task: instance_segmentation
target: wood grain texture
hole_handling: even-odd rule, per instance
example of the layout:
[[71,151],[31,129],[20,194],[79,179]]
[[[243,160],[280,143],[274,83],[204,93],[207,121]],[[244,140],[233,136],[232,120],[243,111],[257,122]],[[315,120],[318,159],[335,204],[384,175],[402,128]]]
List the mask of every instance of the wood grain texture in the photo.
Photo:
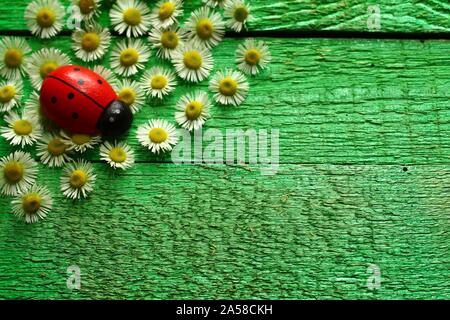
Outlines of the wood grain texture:
[[[368,31],[408,33],[437,32],[450,32],[450,5],[446,0],[406,1],[400,1],[380,0],[368,3],[356,0],[326,0],[317,1],[279,0],[275,1],[269,0],[251,1],[253,9],[254,20],[249,26],[249,31],[274,30],[311,31],[329,30],[366,32]],[[26,24],[23,18],[23,13],[29,1],[1,0],[0,16],[9,18],[0,20],[0,30],[26,30]],[[367,9],[372,5],[378,5],[381,14],[380,29],[369,28],[368,23],[372,13]],[[100,20],[104,25],[109,25],[109,18],[108,14],[112,1],[104,0],[103,10]],[[185,18],[189,16],[191,11],[200,6],[201,0],[185,1]],[[68,8],[70,0],[60,0]]]
[[[449,266],[449,215],[448,201],[450,174],[449,165],[430,165],[412,166],[406,173],[400,166],[282,165],[279,174],[268,179],[255,170],[220,165],[212,166],[178,166],[167,164],[139,164],[131,171],[115,176],[101,164],[95,166],[99,179],[94,193],[88,200],[75,203],[62,198],[58,192],[58,174],[41,173],[40,179],[55,192],[57,206],[46,220],[34,225],[21,224],[5,210],[9,205],[6,199],[0,199],[0,298],[127,298],[173,299],[190,298],[226,298],[247,299],[254,298],[287,299],[388,298],[392,299],[449,298],[448,274]],[[72,291],[66,288],[67,267],[77,264],[81,270],[81,291]],[[370,291],[365,284],[369,276],[366,272],[370,263],[381,267],[381,290]]]
[[[270,69],[261,75],[250,79],[251,90],[247,101],[240,107],[215,106],[205,128],[217,128],[224,132],[228,128],[280,129],[280,155],[282,163],[393,164],[448,163],[450,155],[450,111],[448,103],[450,89],[448,61],[447,53],[450,49],[450,43],[445,41],[413,41],[329,39],[281,39],[265,38],[274,56]],[[152,118],[161,117],[174,122],[174,106],[181,95],[196,88],[207,89],[208,81],[196,86],[181,83],[174,94],[160,104],[149,101],[135,119],[128,141],[136,149],[138,161],[154,162],[171,161],[170,157],[154,157],[140,146],[135,136],[136,127]],[[216,70],[226,67],[234,68],[234,52],[241,39],[225,39],[214,52]],[[29,40],[35,50],[46,45],[60,48],[65,52],[72,54],[70,39],[59,38],[42,44],[36,40]],[[0,155],[9,152],[12,148],[5,143],[0,143]],[[152,58],[146,67],[161,63],[158,59]],[[27,81],[24,101],[29,97],[30,87]],[[105,57],[100,63],[109,66],[109,58]],[[98,154],[92,153],[87,156],[91,159],[98,159]],[[73,59],[76,64],[82,61]]]

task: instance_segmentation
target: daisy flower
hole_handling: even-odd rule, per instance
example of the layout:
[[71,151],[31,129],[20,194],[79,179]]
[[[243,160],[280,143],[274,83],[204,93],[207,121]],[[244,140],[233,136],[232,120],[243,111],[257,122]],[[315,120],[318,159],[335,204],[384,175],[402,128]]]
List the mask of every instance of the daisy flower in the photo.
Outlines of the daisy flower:
[[247,95],[249,89],[249,85],[245,77],[241,72],[230,69],[226,69],[224,72],[220,71],[215,74],[211,80],[209,88],[214,94],[214,98],[217,102],[222,104],[227,105],[231,104],[236,106],[241,104],[245,99]]
[[16,79],[20,77],[25,74],[25,61],[26,57],[31,51],[30,47],[24,38],[16,37],[4,37],[0,42],[0,75],[8,79]]
[[268,47],[264,41],[258,41],[254,39],[247,39],[244,43],[239,45],[236,54],[236,61],[240,70],[247,74],[255,75],[267,67],[271,59],[271,55]]
[[63,29],[64,21],[65,9],[58,0],[35,0],[28,5],[25,12],[25,18],[28,28],[32,34],[43,39],[50,38],[58,34]]
[[11,80],[9,81],[0,81],[0,112],[9,112],[11,109],[19,104],[22,97],[22,93],[23,87],[22,81],[18,80]]
[[45,218],[50,211],[51,210],[53,201],[50,193],[48,189],[44,186],[33,185],[30,190],[17,196],[11,201],[12,207],[12,211],[19,219],[28,223],[34,223],[40,220]]
[[171,124],[165,120],[161,119],[155,119],[148,122],[148,123],[138,127],[137,134],[137,138],[141,145],[148,148],[152,153],[159,154],[160,151],[164,152],[172,150],[172,146],[176,144],[178,140],[178,137],[176,132],[176,128]]
[[93,149],[95,145],[101,142],[100,136],[92,136],[85,134],[70,134],[65,132],[62,129],[60,133],[62,142],[67,145],[67,151],[71,151],[73,150],[77,152],[84,153],[88,149]]
[[206,5],[207,6],[214,8],[218,6],[222,8],[224,8],[226,3],[230,0],[202,0],[202,3]]
[[142,107],[145,101],[145,95],[143,91],[138,83],[131,80],[125,79],[118,82],[115,88],[120,101],[125,105],[130,108],[133,114],[137,113]]
[[152,98],[156,97],[160,99],[167,95],[175,89],[176,81],[173,72],[160,67],[153,67],[143,75],[141,84],[145,91],[147,95],[152,97]]
[[78,7],[79,7],[82,20],[87,21],[89,21],[98,16],[99,16],[100,12],[99,8],[100,8],[102,0],[72,0],[72,4],[73,4]]
[[61,190],[66,197],[73,199],[86,198],[91,191],[93,190],[93,186],[96,180],[96,176],[93,172],[92,164],[84,160],[81,160],[75,163],[70,163],[66,165],[63,171],[61,178]]
[[96,72],[98,74],[106,80],[110,85],[114,87],[117,83],[118,80],[115,74],[109,69],[101,65],[97,65],[92,68],[92,71]]
[[151,21],[153,26],[157,29],[165,29],[173,25],[178,24],[177,17],[181,15],[183,11],[182,10],[182,5],[183,5],[181,0],[160,0],[156,5],[151,14]]
[[191,43],[186,43],[185,45],[181,46],[174,51],[172,57],[172,63],[173,63],[178,75],[183,79],[192,82],[198,82],[203,80],[208,77],[213,67],[213,58],[211,53],[206,48],[202,47],[197,47]]
[[112,52],[111,57],[110,63],[113,70],[118,74],[122,76],[128,77],[136,74],[139,70],[144,68],[144,65],[148,60],[150,56],[150,51],[147,45],[140,39],[130,39],[119,42]]
[[41,137],[41,129],[36,115],[30,112],[23,112],[22,116],[20,116],[15,112],[10,112],[9,114],[5,115],[4,119],[7,123],[8,126],[0,128],[1,136],[10,142],[11,145],[18,145],[22,147],[22,148],[27,145],[33,145],[36,140]]
[[38,170],[37,168],[37,164],[32,158],[30,154],[22,151],[17,151],[0,159],[0,192],[5,195],[10,196],[25,192],[34,184]]
[[225,11],[224,16],[229,19],[227,21],[227,26],[233,30],[237,32],[241,32],[242,28],[246,28],[246,23],[251,20],[252,20],[252,16],[250,14],[251,10],[251,6],[246,4],[244,0],[231,0],[226,3],[225,7]]
[[75,52],[76,57],[84,61],[88,62],[96,60],[102,58],[106,52],[109,47],[110,43],[111,37],[110,33],[108,29],[103,27],[96,23],[92,23],[85,26],[85,30],[78,29],[73,33],[72,37],[73,43],[72,47]]
[[111,23],[114,27],[114,30],[121,34],[126,33],[127,38],[141,36],[148,31],[151,24],[150,11],[147,5],[143,2],[139,0],[117,0],[110,12]]
[[188,32],[189,39],[191,39],[197,47],[198,46],[203,45],[210,49],[218,45],[222,39],[225,33],[225,24],[222,20],[221,15],[207,7],[203,7],[192,12],[191,16],[186,24],[186,28]]
[[186,39],[186,35],[185,31],[181,29],[176,26],[173,26],[167,29],[161,29],[153,28],[150,34],[149,40],[152,44],[153,48],[157,48],[157,56],[164,59],[169,59],[172,57],[172,53],[180,46],[183,45]]
[[113,169],[119,168],[124,170],[130,167],[134,162],[134,153],[129,145],[123,142],[116,142],[112,143],[105,141],[100,147],[100,158],[108,163]]
[[208,117],[210,116],[209,111],[211,107],[211,103],[208,97],[208,94],[204,92],[197,92],[193,94],[189,94],[182,96],[177,104],[176,109],[178,110],[175,114],[175,118],[178,124],[187,130],[191,131],[200,129],[203,125]]
[[29,74],[31,82],[34,88],[39,91],[41,87],[42,83],[46,76],[55,70],[59,67],[65,65],[69,65],[71,62],[70,58],[64,53],[62,53],[59,49],[51,48],[44,48],[34,53],[33,53],[28,62],[27,67],[27,71]]
[[71,159],[67,153],[68,146],[63,142],[62,138],[54,134],[45,133],[39,140],[37,144],[37,155],[40,159],[43,164],[52,167],[60,167],[67,162],[71,161]]

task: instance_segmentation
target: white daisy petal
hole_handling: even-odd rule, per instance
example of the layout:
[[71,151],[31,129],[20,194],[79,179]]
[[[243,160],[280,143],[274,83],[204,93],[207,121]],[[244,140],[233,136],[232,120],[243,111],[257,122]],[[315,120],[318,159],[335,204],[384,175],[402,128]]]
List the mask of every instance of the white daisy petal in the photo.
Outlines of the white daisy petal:
[[202,0],[202,3],[209,7],[214,8],[218,6],[219,7],[224,8],[226,4],[229,0]]
[[149,40],[152,44],[153,48],[157,48],[157,56],[164,59],[171,59],[173,53],[178,47],[183,45],[186,40],[186,32],[175,25],[174,25],[169,28],[163,29],[153,28],[149,36]]
[[84,134],[71,134],[61,130],[60,134],[62,142],[67,145],[67,151],[73,151],[77,152],[82,153],[89,149],[93,149],[95,145],[99,144],[101,141],[101,136],[92,136]]
[[178,48],[173,52],[172,57],[172,63],[173,63],[178,75],[183,79],[192,82],[198,82],[206,79],[209,75],[212,69],[214,64],[212,54],[203,46],[199,47],[189,42],[184,45]]
[[37,144],[37,155],[40,159],[43,164],[52,167],[61,167],[67,162],[71,161],[71,159],[67,152],[68,150],[68,145],[65,144],[62,138],[54,134],[45,133],[39,140]]
[[264,41],[258,41],[254,39],[247,39],[244,43],[239,45],[236,54],[236,62],[238,65],[238,69],[239,69],[246,74],[255,75],[267,67],[272,58],[268,47]]
[[220,14],[214,11],[207,7],[203,7],[192,12],[190,17],[186,24],[186,30],[187,30],[189,39],[193,41],[194,45],[197,46],[203,45],[209,49],[210,49],[218,45],[222,39],[225,33],[225,24],[222,19]]
[[61,52],[59,49],[51,48],[44,48],[40,50],[32,54],[32,55],[29,59],[27,66],[27,71],[30,77],[32,85],[35,89],[39,91],[42,85],[43,80],[45,79],[47,75],[57,69],[58,67],[71,64],[71,60],[66,54]]
[[108,163],[114,169],[118,168],[123,170],[131,167],[134,162],[134,153],[130,146],[123,142],[116,142],[112,143],[105,141],[100,147],[100,158]]
[[93,61],[102,58],[108,49],[110,44],[111,36],[109,30],[100,26],[100,25],[96,23],[92,23],[85,26],[85,29],[78,29],[72,34],[73,43],[72,47],[75,52],[75,55],[80,59],[87,62]]
[[144,64],[147,62],[150,57],[150,51],[147,45],[140,39],[126,39],[119,42],[113,50],[111,54],[110,64],[114,72],[122,76],[127,77],[131,76],[135,74],[140,70],[144,68]]
[[217,102],[225,105],[229,105],[229,104],[237,106],[241,104],[246,98],[249,89],[249,85],[245,77],[241,72],[230,69],[226,69],[224,72],[220,71],[215,74],[211,80],[209,88],[214,94],[214,98]]
[[19,219],[28,223],[34,223],[40,220],[40,219],[44,219],[51,210],[53,202],[51,194],[48,189],[44,186],[33,185],[29,191],[22,193],[14,198],[11,203],[12,205],[12,211]]
[[145,91],[147,95],[153,98],[157,98],[161,99],[167,95],[175,89],[176,84],[175,75],[170,71],[160,67],[154,67],[149,70],[143,75],[141,84]]
[[86,198],[91,191],[92,193],[96,177],[93,170],[92,164],[84,160],[81,160],[75,163],[71,163],[67,164],[63,170],[63,173],[60,179],[61,185],[61,190],[66,197],[73,199]]
[[24,38],[16,37],[5,37],[0,40],[0,75],[8,79],[18,79],[27,72],[25,70],[27,55],[32,52],[30,47]]
[[90,21],[95,18],[99,16],[102,0],[72,0],[72,4],[78,7],[81,15],[82,20],[86,21]]
[[1,158],[0,159],[0,192],[5,195],[9,196],[18,194],[27,191],[35,182],[38,170],[37,168],[37,164],[32,158],[30,154],[22,151],[17,151],[9,155]]
[[171,124],[165,120],[161,119],[153,119],[146,124],[139,126],[137,132],[137,138],[141,145],[149,149],[152,153],[159,154],[160,152],[164,152],[171,151],[173,146],[178,142],[178,138],[176,128]]
[[65,10],[63,5],[57,0],[35,0],[28,4],[25,13],[25,19],[27,23],[27,26],[33,35],[45,39],[53,37],[59,33],[63,29]]
[[176,106],[175,118],[178,124],[187,130],[191,131],[200,129],[210,115],[209,112],[211,107],[211,103],[206,92],[196,92],[196,93],[184,95],[180,99]]
[[0,112],[9,112],[13,108],[19,104],[22,97],[23,85],[21,80],[11,80],[9,81],[0,81]]
[[136,114],[141,109],[144,104],[145,100],[145,96],[144,92],[138,82],[127,79],[122,80],[117,82],[116,86],[114,87],[119,99],[122,103],[130,108],[133,114]]
[[7,127],[1,127],[0,130],[1,136],[7,140],[8,140],[11,145],[17,145],[23,148],[27,145],[32,145],[40,138],[42,133],[37,116],[33,113],[24,111],[20,117],[16,112],[11,112],[5,115],[4,119],[7,123]]
[[229,0],[225,6],[225,11],[224,15],[227,19],[227,26],[233,30],[240,33],[242,29],[246,27],[246,23],[252,20],[253,18],[251,14],[251,6],[247,4],[244,0]]
[[92,68],[92,71],[96,72],[98,74],[102,77],[113,87],[117,85],[118,80],[115,74],[109,69],[101,65],[97,65]]
[[182,0],[160,0],[156,5],[151,14],[151,21],[153,26],[157,29],[165,29],[174,25],[178,24],[177,18],[182,15],[183,11],[182,7],[183,3]]
[[126,34],[127,38],[134,37],[138,37],[148,32],[150,28],[151,24],[150,11],[147,5],[143,2],[139,0],[117,0],[110,12],[111,23],[115,30],[120,34]]

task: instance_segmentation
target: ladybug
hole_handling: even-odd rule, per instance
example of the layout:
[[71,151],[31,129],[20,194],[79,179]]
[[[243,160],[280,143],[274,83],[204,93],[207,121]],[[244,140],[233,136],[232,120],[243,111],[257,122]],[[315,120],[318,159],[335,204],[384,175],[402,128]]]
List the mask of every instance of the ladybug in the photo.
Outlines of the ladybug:
[[41,88],[40,97],[41,109],[44,115],[61,127],[73,133],[94,135],[99,134],[110,137],[115,137],[124,134],[131,126],[133,117],[130,108],[125,105],[119,100],[117,95],[109,83],[102,77],[96,73],[86,68],[80,66],[66,65],[58,68],[49,74],[45,79]]

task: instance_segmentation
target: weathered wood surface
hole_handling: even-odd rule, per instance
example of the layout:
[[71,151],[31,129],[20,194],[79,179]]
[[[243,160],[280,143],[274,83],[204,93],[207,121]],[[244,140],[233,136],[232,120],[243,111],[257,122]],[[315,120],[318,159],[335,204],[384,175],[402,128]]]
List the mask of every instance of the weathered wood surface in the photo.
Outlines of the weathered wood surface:
[[[57,205],[45,222],[30,226],[19,223],[2,209],[0,216],[0,298],[227,298],[285,298],[289,299],[346,298],[448,298],[450,294],[448,282],[449,253],[448,187],[450,183],[449,165],[414,165],[405,172],[400,166],[292,165],[281,165],[279,174],[268,179],[255,170],[220,165],[212,166],[178,166],[170,164],[139,164],[134,170],[114,176],[104,165],[95,165],[100,180],[92,197],[76,203],[63,199],[57,190],[59,174],[41,170],[41,178],[54,192]],[[372,291],[367,288],[367,266],[375,263],[381,270],[381,289]],[[81,270],[81,291],[66,288],[67,268],[77,264]],[[7,207],[6,199],[0,199],[0,208]]]
[[[214,106],[213,115],[204,128],[217,128],[224,132],[231,128],[280,129],[280,155],[282,163],[352,163],[395,164],[448,163],[450,155],[450,111],[448,104],[450,93],[450,71],[447,54],[450,50],[450,43],[446,41],[408,41],[345,39],[280,39],[266,38],[274,57],[270,70],[257,77],[250,79],[251,88],[248,100],[240,107]],[[171,161],[170,157],[154,157],[139,145],[135,135],[136,127],[151,118],[161,117],[174,122],[175,103],[181,95],[192,90],[193,86],[180,83],[175,93],[161,104],[146,105],[137,116],[128,140],[137,152],[137,161]],[[225,39],[214,52],[216,70],[226,67],[234,67],[234,52],[241,39]],[[82,62],[73,58],[70,39],[59,38],[45,43],[70,53],[75,64]],[[0,153],[5,153],[12,148],[3,142],[0,146]],[[36,49],[45,46],[34,39],[30,44]],[[147,69],[161,61],[153,57],[148,64]],[[27,83],[24,100],[28,98],[31,86]],[[208,81],[194,87],[207,89]],[[105,66],[109,66],[109,57],[100,62]],[[97,153],[90,153],[90,159],[98,159]]]
[[[431,32],[445,33],[450,31],[450,5],[447,0],[405,1],[380,0],[372,2],[366,2],[358,0],[324,0],[316,1],[310,0],[306,1],[290,0],[259,0],[251,2],[253,9],[254,20],[249,26],[249,31],[274,30],[317,31],[331,30],[340,31],[370,31],[404,33],[412,32],[416,33]],[[22,15],[29,1],[1,0],[0,17],[9,17],[0,21],[0,30],[26,30],[26,25]],[[108,14],[112,1],[104,0],[103,12],[99,20],[105,25],[109,25],[109,18]],[[188,17],[191,11],[199,7],[201,0],[190,0],[185,2],[185,13],[184,18]],[[380,28],[373,28],[373,11],[368,7],[378,6],[380,14]],[[60,0],[68,8],[71,0]],[[152,8],[153,1],[148,1]],[[67,17],[71,16],[68,11]]]

